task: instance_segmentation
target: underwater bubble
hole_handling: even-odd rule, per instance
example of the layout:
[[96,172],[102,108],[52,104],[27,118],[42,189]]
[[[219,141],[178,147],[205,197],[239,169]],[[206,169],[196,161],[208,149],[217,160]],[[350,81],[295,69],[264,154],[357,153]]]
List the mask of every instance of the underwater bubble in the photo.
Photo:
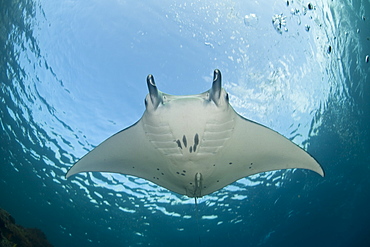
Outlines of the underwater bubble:
[[302,9],[302,14],[305,15],[307,14],[307,9],[308,8],[304,7]]
[[294,15],[299,15],[300,14],[300,10],[296,8],[292,8],[291,10],[291,14]]
[[280,15],[275,14],[272,18],[272,23],[275,29],[278,33],[282,34],[282,30],[287,31],[289,30],[286,27],[286,16],[283,16],[283,14],[278,14]]
[[308,3],[307,7],[309,10],[313,10],[314,8],[314,7],[312,3]]
[[369,59],[369,55],[366,55],[365,60],[366,63],[368,63],[370,58]]
[[204,42],[205,45],[210,47],[213,48],[214,48],[214,45],[212,43],[208,42]]
[[250,13],[252,14],[246,15],[244,17],[244,24],[249,27],[252,26],[254,26],[258,24],[258,18],[256,14]]

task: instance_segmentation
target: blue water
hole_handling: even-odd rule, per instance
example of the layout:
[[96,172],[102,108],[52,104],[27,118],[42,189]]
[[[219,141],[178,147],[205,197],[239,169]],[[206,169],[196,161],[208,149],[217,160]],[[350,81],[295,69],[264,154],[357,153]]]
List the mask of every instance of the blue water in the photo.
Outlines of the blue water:
[[[370,241],[370,215],[368,211],[370,189],[370,62],[365,61],[370,52],[370,5],[367,0],[349,1],[311,1],[312,10],[307,1],[130,1],[109,0],[105,1],[54,1],[0,1],[0,77],[1,85],[0,207],[10,212],[21,226],[40,228],[54,246],[347,246],[368,246]],[[159,89],[170,94],[198,94],[209,89],[214,68],[222,70],[224,84],[234,108],[245,117],[261,123],[281,133],[305,149],[319,161],[327,174],[324,178],[308,170],[290,170],[265,173],[242,179],[212,194],[199,199],[196,207],[194,200],[171,192],[145,180],[136,177],[105,173],[84,173],[65,180],[65,172],[82,156],[106,138],[137,121],[145,109],[144,98],[147,92],[145,79],[148,74],[154,74]]]

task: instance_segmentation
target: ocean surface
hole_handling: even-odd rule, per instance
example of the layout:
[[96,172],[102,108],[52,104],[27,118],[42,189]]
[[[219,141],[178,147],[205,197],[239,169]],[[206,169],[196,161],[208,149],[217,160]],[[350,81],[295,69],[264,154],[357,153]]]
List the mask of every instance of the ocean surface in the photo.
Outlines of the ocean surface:
[[[369,0],[259,1],[200,0],[190,1],[59,0],[1,0],[0,8],[0,207],[12,214],[18,224],[41,229],[54,246],[263,246],[370,246],[370,60],[370,4]],[[298,169],[267,172],[244,178],[216,192],[198,199],[197,206],[193,199],[177,194],[138,177],[106,173],[81,173],[66,180],[65,174],[76,161],[106,138],[136,122],[145,110],[144,99],[147,93],[146,76],[153,73],[160,91],[177,95],[197,94],[210,89],[213,71],[216,67],[223,73],[223,86],[229,92],[231,105],[243,116],[274,129],[305,149],[321,164],[325,172],[324,178],[311,171]]]

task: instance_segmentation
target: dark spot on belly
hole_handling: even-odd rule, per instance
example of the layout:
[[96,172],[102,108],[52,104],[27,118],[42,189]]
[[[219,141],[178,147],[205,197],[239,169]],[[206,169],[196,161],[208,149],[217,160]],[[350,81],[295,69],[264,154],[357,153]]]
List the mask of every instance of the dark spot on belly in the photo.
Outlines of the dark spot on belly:
[[183,135],[183,139],[182,139],[185,147],[187,147],[187,140],[185,135]]
[[199,137],[198,133],[197,133],[194,138],[194,146],[193,147],[195,153],[197,148],[197,147],[199,144]]
[[[176,142],[179,148],[182,149],[181,142],[178,140],[176,140]],[[186,147],[186,146],[185,145],[185,147]]]
[[327,51],[328,55],[329,54],[332,52],[332,48],[329,44]]

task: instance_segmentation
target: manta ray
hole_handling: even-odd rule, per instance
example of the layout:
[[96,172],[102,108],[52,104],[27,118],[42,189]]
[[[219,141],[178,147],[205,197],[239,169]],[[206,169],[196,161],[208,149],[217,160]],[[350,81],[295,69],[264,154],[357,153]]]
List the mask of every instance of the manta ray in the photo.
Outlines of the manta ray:
[[208,91],[195,95],[176,96],[164,93],[158,90],[152,75],[148,75],[147,84],[149,92],[146,96],[145,101],[146,110],[140,120],[131,126],[113,135],[92,150],[79,160],[66,174],[67,178],[75,174],[83,172],[107,172],[131,175],[145,179],[174,192],[192,197],[198,198],[217,191],[239,179],[258,173],[276,170],[297,168],[308,169],[324,176],[324,171],[316,160],[301,148],[280,134],[262,125],[247,119],[238,114],[229,103],[229,94],[222,88],[220,71],[215,69],[212,86]]

